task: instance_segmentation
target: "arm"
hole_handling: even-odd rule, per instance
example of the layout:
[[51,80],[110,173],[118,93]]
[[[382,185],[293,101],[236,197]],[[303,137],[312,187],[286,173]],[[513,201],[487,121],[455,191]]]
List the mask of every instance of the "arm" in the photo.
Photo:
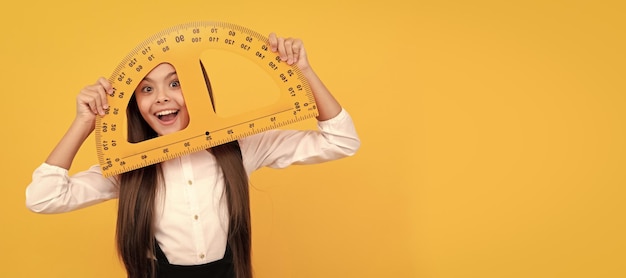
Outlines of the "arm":
[[70,177],[68,171],[79,149],[86,139],[94,129],[95,121],[97,115],[103,116],[107,107],[106,94],[112,92],[112,88],[106,79],[100,78],[97,83],[84,88],[77,97],[77,116],[63,137],[49,155],[45,163],[39,166],[33,173],[31,182],[26,189],[26,206],[34,212],[47,213],[56,213],[74,210],[117,197],[118,191],[116,178],[103,178],[98,165]]
[[106,94],[111,94],[113,91],[111,84],[104,78],[100,78],[95,84],[85,87],[77,97],[77,112],[76,117],[68,130],[46,159],[46,163],[66,169],[69,169],[76,154],[86,139],[95,128],[96,115],[104,116],[105,111],[108,107]]
[[326,162],[353,155],[360,146],[360,141],[351,118],[329,91],[311,68],[308,62],[302,41],[295,39],[286,39],[277,37],[273,32],[269,37],[271,51],[278,52],[282,60],[291,65],[295,63],[302,72],[309,83],[316,101],[319,114],[318,118],[318,130],[299,131],[293,130],[273,130],[250,136],[241,140],[241,146],[244,158],[244,163],[249,173],[259,168],[266,166],[274,168],[283,168],[293,164],[310,164]]
[[273,52],[278,52],[281,59],[290,65],[296,65],[306,78],[310,86],[316,102],[319,114],[317,118],[319,122],[331,119],[338,115],[341,112],[342,108],[338,101],[333,96],[310,66],[302,40],[298,39],[277,37],[276,33],[271,33],[269,36],[270,47]]
[[285,130],[275,129],[253,135],[239,140],[245,165],[248,174],[262,167],[279,168],[284,168],[290,165],[301,165],[321,163],[335,160],[354,155],[360,146],[360,140],[356,132],[352,119],[346,110],[341,110],[337,116],[325,121],[318,121],[318,130]]

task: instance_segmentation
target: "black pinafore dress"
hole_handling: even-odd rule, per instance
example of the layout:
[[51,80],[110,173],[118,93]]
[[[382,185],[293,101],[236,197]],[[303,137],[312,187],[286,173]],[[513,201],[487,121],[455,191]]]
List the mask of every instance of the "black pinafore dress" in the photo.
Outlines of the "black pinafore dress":
[[229,246],[227,245],[224,258],[207,264],[186,266],[184,265],[171,265],[159,245],[155,243],[157,262],[157,277],[160,278],[235,278],[234,265],[232,259],[232,252]]

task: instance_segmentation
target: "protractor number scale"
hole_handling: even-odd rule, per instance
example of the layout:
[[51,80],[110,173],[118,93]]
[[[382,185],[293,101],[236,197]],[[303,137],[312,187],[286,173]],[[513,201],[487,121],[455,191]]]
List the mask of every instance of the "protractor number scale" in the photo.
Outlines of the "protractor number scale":
[[[225,22],[206,22],[202,21],[178,25],[162,31],[152,36],[140,44],[126,56],[115,70],[109,80],[115,89],[113,94],[108,97],[109,108],[104,117],[98,117],[95,125],[96,146],[100,165],[104,176],[108,177],[126,172],[239,139],[251,135],[317,116],[318,112],[312,92],[306,80],[297,67],[288,65],[269,49],[268,38],[247,28]],[[131,143],[128,139],[127,107],[136,88],[149,71],[161,63],[169,63],[174,66],[180,81],[190,118],[190,124],[183,130],[139,142]],[[209,50],[224,50],[246,59],[261,68],[260,73],[269,76],[280,91],[276,101],[249,111],[226,117],[217,113],[210,84],[210,76],[207,76],[201,57]],[[245,77],[239,82],[246,82]]]

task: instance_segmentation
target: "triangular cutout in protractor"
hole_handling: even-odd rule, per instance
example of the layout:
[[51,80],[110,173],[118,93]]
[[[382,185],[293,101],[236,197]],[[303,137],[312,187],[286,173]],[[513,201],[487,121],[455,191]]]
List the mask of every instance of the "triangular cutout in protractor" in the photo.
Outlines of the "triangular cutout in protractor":
[[[172,27],[150,37],[130,52],[114,71],[110,80],[116,92],[108,98],[109,109],[105,117],[97,118],[95,132],[99,162],[104,176],[111,176],[143,167],[268,130],[313,117],[318,115],[314,98],[306,80],[297,68],[280,61],[276,54],[270,51],[267,38],[251,30],[237,25],[220,22],[193,22]],[[190,119],[189,125],[184,130],[136,143],[128,143],[127,107],[136,87],[149,71],[161,63],[169,63],[174,66],[182,85],[184,96]]]

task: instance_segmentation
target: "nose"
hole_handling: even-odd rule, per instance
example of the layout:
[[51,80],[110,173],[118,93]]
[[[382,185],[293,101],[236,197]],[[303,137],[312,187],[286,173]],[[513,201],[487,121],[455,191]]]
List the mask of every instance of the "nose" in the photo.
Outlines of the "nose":
[[156,99],[156,103],[165,103],[169,102],[170,99],[168,94],[167,91],[167,90],[160,89],[156,92],[157,94]]

